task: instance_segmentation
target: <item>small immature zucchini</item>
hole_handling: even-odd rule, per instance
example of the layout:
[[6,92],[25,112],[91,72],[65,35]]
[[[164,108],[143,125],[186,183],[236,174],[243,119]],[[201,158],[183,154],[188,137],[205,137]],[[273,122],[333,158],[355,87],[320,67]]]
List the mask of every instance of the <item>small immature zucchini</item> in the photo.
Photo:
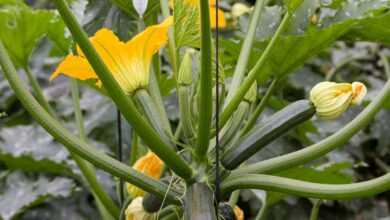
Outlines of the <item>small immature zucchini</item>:
[[226,169],[230,170],[234,169],[268,144],[288,131],[298,125],[310,119],[315,113],[315,108],[309,100],[299,100],[287,106],[270,117],[267,121],[256,126],[245,136],[241,138],[240,145],[238,146],[233,146],[226,151],[222,158],[222,163]]

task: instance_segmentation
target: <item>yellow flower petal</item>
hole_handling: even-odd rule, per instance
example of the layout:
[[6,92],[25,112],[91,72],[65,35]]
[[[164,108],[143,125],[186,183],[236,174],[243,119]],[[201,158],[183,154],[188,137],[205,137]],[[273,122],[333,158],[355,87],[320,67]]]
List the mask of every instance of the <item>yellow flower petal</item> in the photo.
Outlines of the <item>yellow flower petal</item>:
[[[150,151],[146,154],[146,155],[137,160],[133,167],[136,170],[150,177],[155,179],[159,179],[162,173],[164,167],[164,163],[163,162],[157,155]],[[129,184],[127,184],[127,189],[129,194],[134,197],[143,196],[145,192],[137,187],[133,185]]]
[[89,64],[86,59],[79,56],[68,55],[59,65],[52,75],[51,74],[50,80],[54,80],[56,78],[61,74],[63,74],[69,77],[81,80],[86,80],[93,79],[98,80],[97,76]]
[[[172,22],[171,16],[161,24],[148,27],[145,31],[140,33],[127,43],[121,42],[112,31],[104,28],[99,30],[94,36],[90,38],[92,44],[103,61],[107,66],[122,89],[129,94],[139,88],[147,86],[149,78],[149,68],[152,56],[167,42],[167,31]],[[78,47],[78,56],[69,55],[65,60],[60,63],[56,71],[52,74],[51,79],[55,78],[61,73],[70,77],[82,80],[93,79],[98,79],[96,74],[81,51]]]
[[[225,16],[223,11],[219,9],[218,10],[218,28],[226,28],[227,25],[226,22]],[[215,7],[210,7],[210,24],[212,28],[217,28],[216,19],[216,15],[217,15]]]

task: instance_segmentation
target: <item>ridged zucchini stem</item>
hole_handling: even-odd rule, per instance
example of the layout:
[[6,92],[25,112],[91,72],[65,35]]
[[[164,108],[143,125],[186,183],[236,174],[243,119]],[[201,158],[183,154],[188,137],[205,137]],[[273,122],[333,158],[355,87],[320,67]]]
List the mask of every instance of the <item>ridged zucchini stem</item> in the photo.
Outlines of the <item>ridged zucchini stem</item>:
[[224,194],[226,194],[238,189],[258,189],[277,192],[304,197],[331,200],[343,200],[368,197],[390,190],[390,172],[380,177],[371,180],[358,183],[346,184],[322,184],[309,182],[287,178],[261,174],[245,174],[232,176],[225,180],[221,185],[221,189]]
[[185,199],[185,211],[184,215],[186,220],[217,220],[215,208],[214,203],[214,194],[212,190],[204,183],[194,183],[193,185],[189,186],[186,192]]
[[233,77],[226,99],[226,103],[228,103],[236,92],[243,80],[249,60],[250,55],[252,50],[252,46],[256,36],[256,32],[258,24],[260,23],[261,13],[267,0],[258,0],[255,5],[252,15],[251,15],[249,27],[244,40],[233,75]]
[[175,146],[175,145],[172,141],[172,137],[170,136],[170,132],[169,128],[163,126],[162,118],[161,120],[161,115],[158,110],[158,108],[152,98],[147,91],[143,89],[138,89],[134,94],[134,96],[139,103],[146,117],[156,131],[167,144],[171,146]]

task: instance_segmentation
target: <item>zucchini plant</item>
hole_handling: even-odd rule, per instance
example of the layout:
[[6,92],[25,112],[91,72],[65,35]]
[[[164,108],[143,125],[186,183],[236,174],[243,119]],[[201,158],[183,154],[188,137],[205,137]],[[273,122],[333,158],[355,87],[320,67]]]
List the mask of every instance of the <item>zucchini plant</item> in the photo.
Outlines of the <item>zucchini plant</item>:
[[[374,179],[356,183],[338,184],[314,182],[276,175],[307,164],[344,145],[373,119],[390,95],[390,80],[356,117],[337,132],[318,142],[294,152],[261,161],[249,162],[251,157],[266,147],[272,148],[272,142],[310,121],[314,117],[324,120],[335,120],[349,108],[361,103],[368,89],[361,82],[322,82],[313,87],[306,99],[289,103],[263,120],[258,120],[284,78],[337,40],[362,40],[389,43],[389,38],[380,37],[390,29],[390,2],[379,0],[367,1],[359,0],[324,2],[308,0],[295,0],[275,1],[257,0],[253,8],[245,7],[230,9],[213,0],[131,0],[112,0],[112,4],[117,6],[134,21],[138,33],[123,42],[110,28],[102,28],[89,37],[65,0],[52,0],[54,10],[32,9],[19,1],[0,3],[0,18],[4,28],[0,34],[0,61],[2,72],[22,105],[40,125],[69,151],[82,172],[84,182],[90,189],[95,199],[102,208],[98,210],[108,219],[244,219],[244,214],[236,204],[241,189],[256,189],[322,200],[341,200],[372,196],[390,190],[390,173]],[[78,94],[78,85],[85,85],[110,98],[133,130],[130,162],[121,161],[96,149],[86,139]],[[60,74],[72,78],[72,91],[79,136],[68,130],[47,101],[38,82],[27,66],[35,42],[46,33],[50,38],[61,42],[63,57],[50,78],[54,81]],[[55,18],[54,27],[32,37],[24,54],[18,54],[19,41],[10,37],[23,31],[36,34],[37,29],[14,29],[11,19],[20,18],[17,22],[24,23],[27,15],[38,14],[40,10]],[[162,85],[165,75],[162,66],[172,78],[174,97],[178,101],[179,123],[170,120],[164,104]],[[103,188],[96,177],[95,168],[101,169],[120,179],[118,189],[127,197],[118,203]],[[239,41],[228,41],[228,35],[221,35],[229,30],[241,15],[250,13],[251,18],[244,38]],[[266,21],[271,7],[277,8],[281,18],[271,27]],[[33,95],[16,71],[20,68],[25,70],[33,90]],[[380,54],[386,76],[390,77],[389,65],[385,55]],[[231,50],[239,54],[238,59],[226,59]],[[260,96],[259,88],[269,85],[264,95]],[[318,213],[320,203],[316,203],[313,213]],[[267,206],[263,205],[259,220]],[[144,155],[136,154],[142,147]]]

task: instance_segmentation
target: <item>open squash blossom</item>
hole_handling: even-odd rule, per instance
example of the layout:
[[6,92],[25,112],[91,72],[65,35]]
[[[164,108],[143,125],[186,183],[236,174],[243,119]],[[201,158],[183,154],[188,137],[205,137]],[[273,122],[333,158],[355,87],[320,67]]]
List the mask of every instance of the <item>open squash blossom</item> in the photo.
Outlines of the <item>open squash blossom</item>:
[[317,115],[321,118],[326,119],[333,119],[338,117],[352,105],[356,105],[361,103],[367,92],[367,90],[364,84],[360,82],[346,83],[323,82],[316,84],[312,89],[310,93],[310,99],[316,108]]
[[[136,161],[136,162],[133,166],[134,169],[150,177],[155,179],[159,179],[162,173],[164,166],[164,164],[162,160],[155,154],[153,152],[149,151],[148,153]],[[127,184],[127,190],[130,195],[134,198],[137,197],[142,196],[146,193],[143,190],[131,184]]]
[[236,219],[237,220],[244,220],[244,213],[242,209],[240,207],[236,206],[235,205],[233,212],[234,210],[234,212]]
[[[174,20],[170,17],[160,24],[150,26],[130,40],[125,43],[119,40],[112,31],[104,28],[99,30],[90,40],[96,50],[113,75],[113,76],[125,93],[130,94],[136,90],[147,86],[149,79],[149,72],[152,56],[165,45],[168,39],[167,33]],[[78,55],[68,55],[59,65],[50,78],[52,80],[62,74],[75,79],[84,80],[97,80],[96,86],[101,87],[101,83],[97,75],[85,57],[79,47],[78,49]]]
[[[217,28],[216,19],[217,13],[218,15],[218,28],[226,28],[227,24],[226,23],[225,15],[223,11],[219,9],[217,11],[216,7],[215,0],[211,0],[209,1],[210,7],[210,22],[211,28]],[[175,7],[174,6],[174,1],[183,1],[186,6],[193,8],[197,8],[197,11],[199,8],[200,0],[170,0],[169,3],[171,8]],[[199,20],[201,19],[199,18],[198,18]]]
[[144,210],[143,205],[143,197],[138,197],[134,199],[133,200],[126,209],[125,213],[126,217],[126,220],[151,220],[155,219],[155,215],[150,213],[148,213]]

